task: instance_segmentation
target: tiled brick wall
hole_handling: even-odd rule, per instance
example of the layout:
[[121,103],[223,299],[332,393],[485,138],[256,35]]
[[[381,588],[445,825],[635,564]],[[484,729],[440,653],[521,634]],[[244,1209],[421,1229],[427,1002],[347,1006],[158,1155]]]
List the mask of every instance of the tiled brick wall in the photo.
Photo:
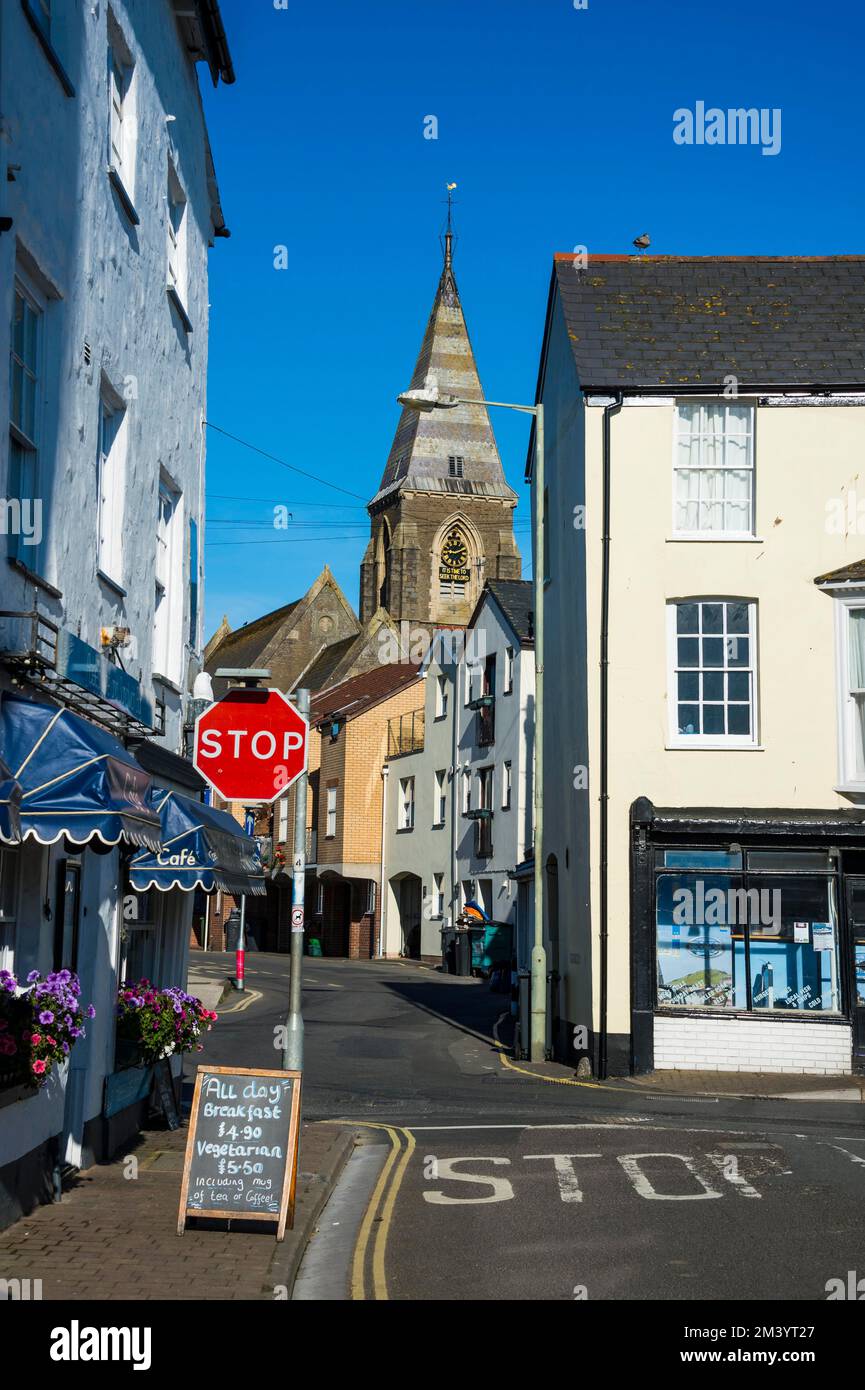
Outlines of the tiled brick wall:
[[654,1023],[655,1068],[660,1069],[715,1071],[781,1072],[816,1074],[849,1074],[851,1070],[851,1030],[848,1024],[827,1024],[790,1020],[760,1019],[735,1019],[656,1016]]

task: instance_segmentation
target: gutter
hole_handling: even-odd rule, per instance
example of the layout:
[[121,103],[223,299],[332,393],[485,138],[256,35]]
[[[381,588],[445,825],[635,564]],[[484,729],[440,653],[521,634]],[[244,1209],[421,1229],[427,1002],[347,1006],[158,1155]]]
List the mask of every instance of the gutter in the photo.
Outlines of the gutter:
[[611,504],[611,416],[622,409],[622,391],[618,390],[612,403],[604,407],[603,431],[602,556],[602,584],[600,654],[600,877],[599,897],[600,917],[600,1030],[598,1060],[598,1079],[603,1080],[607,1078],[609,925],[608,918],[608,845],[609,756],[608,739],[610,576],[611,541],[610,530]]
[[236,79],[226,34],[219,9],[218,0],[197,0],[197,7],[208,51],[209,65],[214,86],[218,84],[219,76],[228,85],[233,84]]

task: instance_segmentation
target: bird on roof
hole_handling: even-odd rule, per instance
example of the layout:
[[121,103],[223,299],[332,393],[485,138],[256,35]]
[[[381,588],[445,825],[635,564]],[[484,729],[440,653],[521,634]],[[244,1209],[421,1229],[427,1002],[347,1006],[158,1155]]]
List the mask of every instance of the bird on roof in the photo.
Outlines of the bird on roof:
[[633,245],[639,250],[644,250],[648,248],[650,244],[650,237],[648,233],[644,233],[639,236],[633,241]]

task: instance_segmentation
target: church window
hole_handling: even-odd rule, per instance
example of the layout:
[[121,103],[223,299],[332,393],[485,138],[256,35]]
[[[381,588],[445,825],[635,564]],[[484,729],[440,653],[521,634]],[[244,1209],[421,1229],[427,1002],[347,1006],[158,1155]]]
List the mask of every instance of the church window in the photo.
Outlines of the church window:
[[463,456],[449,456],[449,477],[462,478],[463,474],[464,459]]

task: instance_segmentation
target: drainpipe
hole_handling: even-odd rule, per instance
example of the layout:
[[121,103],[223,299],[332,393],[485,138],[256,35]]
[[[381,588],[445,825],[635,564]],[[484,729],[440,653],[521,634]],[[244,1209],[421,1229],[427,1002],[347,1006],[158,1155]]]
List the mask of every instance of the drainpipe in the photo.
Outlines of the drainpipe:
[[534,936],[531,963],[531,1010],[529,1055],[532,1062],[544,1062],[546,1055],[547,992],[547,959],[544,945],[543,808],[544,762],[544,593],[546,564],[545,551],[545,486],[544,409],[542,402],[535,406],[535,432],[536,452],[534,486],[535,490],[534,583],[535,724],[534,739]]
[[607,1078],[608,998],[608,743],[610,561],[611,469],[611,416],[622,408],[622,391],[616,391],[613,402],[604,407],[603,433],[602,562],[602,582],[600,656],[600,832],[599,836],[600,866],[599,904],[600,910],[600,1030],[598,1060],[598,1079]]
[[381,769],[382,783],[381,847],[380,896],[380,924],[378,950],[377,955],[381,959],[384,955],[387,909],[386,848],[386,824],[389,766],[386,762]]
[[452,721],[452,766],[451,789],[451,886],[450,897],[451,917],[450,924],[452,928],[455,924],[457,915],[458,891],[457,828],[462,795],[461,772],[459,765],[459,724],[460,696],[463,678],[463,666],[461,661],[453,666]]

